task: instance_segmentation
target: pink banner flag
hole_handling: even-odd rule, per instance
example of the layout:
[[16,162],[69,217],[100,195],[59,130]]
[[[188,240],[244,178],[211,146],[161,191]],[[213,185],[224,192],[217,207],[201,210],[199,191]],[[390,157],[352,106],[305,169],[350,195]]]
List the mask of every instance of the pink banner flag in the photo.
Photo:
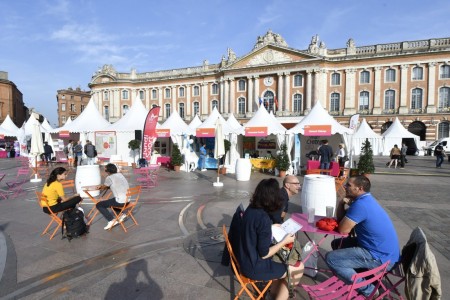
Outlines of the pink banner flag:
[[142,157],[148,162],[150,161],[153,145],[157,138],[156,127],[158,119],[160,108],[159,106],[155,106],[150,110],[148,114],[145,122],[143,134],[142,149]]

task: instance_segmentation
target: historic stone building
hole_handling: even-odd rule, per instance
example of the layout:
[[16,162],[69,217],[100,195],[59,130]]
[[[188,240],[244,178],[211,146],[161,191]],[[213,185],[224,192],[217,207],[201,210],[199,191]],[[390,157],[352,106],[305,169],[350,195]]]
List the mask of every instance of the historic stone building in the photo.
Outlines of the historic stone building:
[[90,99],[90,91],[82,91],[78,86],[75,90],[69,87],[68,89],[58,90],[57,92],[58,114],[58,127],[62,127],[70,117],[73,121],[82,112],[88,103]]
[[384,132],[397,115],[407,130],[419,135],[423,141],[449,136],[450,80],[450,38],[444,38],[373,45],[357,47],[353,39],[349,39],[345,48],[329,49],[317,35],[312,37],[309,47],[303,50],[291,48],[280,35],[269,30],[264,36],[259,36],[252,50],[239,58],[231,48],[218,64],[210,64],[206,61],[200,66],[140,73],[133,69],[130,73],[119,73],[110,65],[105,65],[93,75],[90,85],[92,96],[105,118],[112,122],[117,121],[131,106],[134,99],[141,99],[148,109],[156,105],[161,106],[161,121],[165,120],[174,109],[188,122],[197,114],[204,119],[216,106],[225,117],[232,112],[243,124],[251,117],[261,103],[274,112],[286,127],[292,127],[319,101],[341,124],[347,125],[351,116],[358,113],[367,120],[371,127],[378,133]]
[[20,128],[26,120],[27,116],[27,109],[24,105],[23,99],[23,95],[14,83],[8,79],[8,73],[0,70],[0,125],[4,120],[9,115],[13,122]]

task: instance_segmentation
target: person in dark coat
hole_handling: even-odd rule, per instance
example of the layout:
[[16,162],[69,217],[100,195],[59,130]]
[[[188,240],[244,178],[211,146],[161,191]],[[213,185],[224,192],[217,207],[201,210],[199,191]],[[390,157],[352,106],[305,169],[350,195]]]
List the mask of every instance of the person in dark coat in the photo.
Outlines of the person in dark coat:
[[322,140],[322,144],[319,148],[318,150],[320,157],[320,169],[330,169],[331,162],[333,154],[333,152],[332,147],[328,145],[328,140]]
[[51,157],[53,153],[53,149],[52,148],[48,143],[49,142],[44,142],[44,154],[45,160],[47,164],[51,161]]

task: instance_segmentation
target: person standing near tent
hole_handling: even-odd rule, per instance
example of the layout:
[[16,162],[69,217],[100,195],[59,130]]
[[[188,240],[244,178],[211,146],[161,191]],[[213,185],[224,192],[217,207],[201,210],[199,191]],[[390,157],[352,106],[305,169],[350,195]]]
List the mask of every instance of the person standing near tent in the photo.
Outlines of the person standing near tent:
[[84,153],[86,154],[87,158],[87,165],[93,165],[95,161],[96,153],[96,149],[94,145],[93,145],[91,141],[87,140],[86,143],[86,145],[84,147]]
[[445,154],[442,143],[440,143],[435,147],[434,154],[436,157],[436,168],[441,168],[441,166],[444,160],[444,154]]
[[75,167],[79,165],[81,165],[82,160],[83,148],[81,140],[74,146],[73,150],[75,158],[75,162],[74,165]]
[[402,143],[400,159],[400,167],[402,170],[405,166],[406,161],[407,163],[406,155],[408,147],[407,147],[405,143]]
[[206,144],[204,143],[202,143],[202,147],[200,149],[200,157],[198,166],[201,171],[206,171],[207,169],[205,168],[206,154],[207,153],[206,148]]
[[399,149],[397,144],[396,143],[392,149],[391,148],[390,154],[391,160],[388,166],[389,168],[391,167],[394,162],[395,164],[395,168],[397,168],[398,161],[400,157],[401,153],[401,150]]
[[328,140],[322,140],[322,144],[319,148],[318,150],[320,157],[320,169],[330,169],[331,162],[333,154],[333,152],[332,147],[328,145]]
[[47,166],[50,161],[51,161],[51,157],[53,153],[53,149],[52,148],[48,143],[49,142],[44,142],[44,154]]

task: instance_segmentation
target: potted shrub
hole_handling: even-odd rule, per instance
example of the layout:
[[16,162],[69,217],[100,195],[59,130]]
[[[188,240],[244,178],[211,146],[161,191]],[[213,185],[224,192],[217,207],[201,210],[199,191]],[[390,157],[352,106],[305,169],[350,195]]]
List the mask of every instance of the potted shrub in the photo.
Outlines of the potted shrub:
[[224,142],[225,155],[221,158],[221,166],[219,166],[219,173],[222,174],[226,174],[226,167],[224,166],[226,158],[226,156],[230,149],[231,145],[230,141],[229,141],[225,139]]
[[140,140],[132,139],[134,140],[130,140],[128,144],[128,148],[131,149],[133,157],[133,161],[132,166],[134,168],[136,168],[136,165],[137,159],[135,158],[139,156],[139,151],[141,143],[141,141]]
[[375,168],[373,160],[373,151],[370,143],[368,139],[366,139],[366,140],[361,148],[361,152],[357,166],[359,171],[360,176],[361,175],[366,175],[374,173],[375,169]]
[[175,171],[179,171],[181,166],[183,162],[183,160],[178,144],[173,144],[173,146],[171,156],[171,164],[173,167]]
[[286,175],[286,171],[289,169],[290,165],[289,157],[287,153],[287,147],[285,143],[284,143],[280,145],[280,150],[276,158],[275,157],[276,163],[276,168],[278,169],[280,178],[281,177],[283,177]]

